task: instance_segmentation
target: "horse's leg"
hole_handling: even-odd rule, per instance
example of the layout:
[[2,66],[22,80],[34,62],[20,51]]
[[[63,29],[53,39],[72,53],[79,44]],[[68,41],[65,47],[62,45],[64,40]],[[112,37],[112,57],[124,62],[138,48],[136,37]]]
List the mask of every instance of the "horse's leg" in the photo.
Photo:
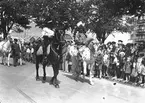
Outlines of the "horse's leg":
[[20,65],[22,65],[23,64],[21,56],[19,59]]
[[59,88],[59,84],[57,78],[57,77],[59,73],[59,63],[55,64],[52,65],[53,69],[54,75],[51,80],[52,81],[54,86],[57,88]]
[[43,82],[45,82],[46,78],[46,69],[45,69],[47,64],[43,64]]
[[85,80],[85,76],[87,73],[87,65],[86,61],[83,61],[83,80]]
[[91,63],[93,64],[89,64],[90,68],[90,75],[89,80],[91,85],[94,85],[93,79],[94,73],[94,67],[95,63]]
[[6,54],[4,54],[3,57],[3,62],[5,66],[6,64]]
[[36,68],[36,80],[39,80],[39,59],[40,59],[37,55],[36,58],[36,64],[35,62]]
[[4,55],[2,55],[2,59],[0,60],[2,60],[2,64],[4,64]]
[[10,65],[10,59],[11,53],[8,53],[7,61],[8,65],[9,67]]
[[99,77],[101,80],[102,76],[102,64],[100,64],[99,67]]
[[105,72],[105,77],[108,76],[108,65],[106,65]]
[[20,55],[19,62],[21,66],[23,64],[22,59],[22,54],[20,52]]

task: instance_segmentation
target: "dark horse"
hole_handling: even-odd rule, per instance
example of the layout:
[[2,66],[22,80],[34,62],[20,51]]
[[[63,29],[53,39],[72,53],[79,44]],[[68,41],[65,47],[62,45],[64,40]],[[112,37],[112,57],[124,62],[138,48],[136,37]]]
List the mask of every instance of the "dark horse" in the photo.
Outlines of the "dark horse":
[[[43,82],[45,82],[46,78],[46,69],[45,71],[46,66],[51,65],[52,65],[53,70],[54,74],[54,75],[51,80],[50,83],[51,84],[52,84],[57,88],[59,88],[59,84],[57,80],[57,76],[59,73],[60,56],[60,55],[58,47],[60,45],[54,41],[56,40],[53,40],[53,38],[44,37],[43,40],[44,38],[43,42],[42,40],[36,43],[35,51],[36,57],[36,80],[39,80],[39,64],[41,63],[43,66]],[[40,47],[41,45],[43,49],[43,53],[38,55],[37,52]],[[49,49],[50,51],[48,55],[47,53],[47,48],[50,44],[50,49]]]

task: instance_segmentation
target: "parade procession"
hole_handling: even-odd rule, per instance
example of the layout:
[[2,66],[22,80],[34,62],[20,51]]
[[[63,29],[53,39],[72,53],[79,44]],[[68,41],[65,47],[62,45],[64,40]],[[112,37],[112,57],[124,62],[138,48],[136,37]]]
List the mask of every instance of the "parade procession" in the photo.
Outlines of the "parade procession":
[[92,103],[106,103],[110,102],[115,103],[141,103],[145,101],[144,97],[145,89],[145,34],[145,0],[68,0],[56,0],[52,1],[46,0],[2,0],[0,3],[0,103],[47,103],[48,101],[52,103],[59,102],[63,103],[82,102],[87,103],[92,100]]

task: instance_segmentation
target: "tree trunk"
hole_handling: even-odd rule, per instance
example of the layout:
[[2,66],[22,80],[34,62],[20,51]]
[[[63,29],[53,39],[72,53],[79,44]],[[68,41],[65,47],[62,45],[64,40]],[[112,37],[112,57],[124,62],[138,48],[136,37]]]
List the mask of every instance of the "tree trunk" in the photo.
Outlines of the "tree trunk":
[[7,37],[7,34],[4,34],[4,39],[3,37],[4,41]]
[[103,44],[108,36],[106,38],[106,32],[103,32],[101,40],[101,41]]
[[102,38],[102,43],[104,43],[106,39],[107,38]]

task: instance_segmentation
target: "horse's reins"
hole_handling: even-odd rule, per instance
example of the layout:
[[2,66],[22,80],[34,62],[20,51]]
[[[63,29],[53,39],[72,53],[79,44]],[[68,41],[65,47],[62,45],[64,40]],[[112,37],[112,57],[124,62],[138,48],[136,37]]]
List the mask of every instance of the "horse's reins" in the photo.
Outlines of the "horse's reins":
[[53,52],[59,57],[58,53],[53,49],[51,43],[50,45],[50,50],[51,48]]

